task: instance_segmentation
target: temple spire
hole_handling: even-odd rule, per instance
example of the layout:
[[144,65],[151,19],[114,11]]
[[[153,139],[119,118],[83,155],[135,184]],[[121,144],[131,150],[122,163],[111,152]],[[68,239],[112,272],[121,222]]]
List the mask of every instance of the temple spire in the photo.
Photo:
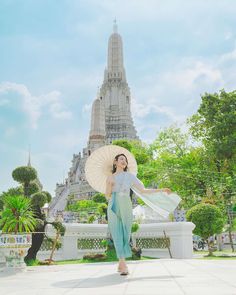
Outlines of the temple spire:
[[116,19],[114,19],[113,24],[113,33],[117,33],[118,32],[118,28]]
[[30,146],[29,144],[28,158],[28,162],[27,166],[30,167],[31,167],[31,155]]
[[123,62],[123,48],[122,39],[118,31],[116,19],[115,18],[113,25],[113,32],[110,37],[109,39],[108,46],[108,59],[107,68],[105,74],[105,80],[108,79],[116,79],[125,81],[126,80],[125,76],[125,72]]

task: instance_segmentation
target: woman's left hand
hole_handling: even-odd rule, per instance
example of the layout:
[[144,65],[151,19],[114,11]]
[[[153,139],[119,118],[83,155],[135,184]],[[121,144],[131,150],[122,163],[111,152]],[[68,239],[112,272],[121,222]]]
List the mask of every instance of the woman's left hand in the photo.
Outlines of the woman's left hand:
[[162,189],[162,191],[167,193],[168,194],[172,193],[170,189],[169,188],[166,188]]

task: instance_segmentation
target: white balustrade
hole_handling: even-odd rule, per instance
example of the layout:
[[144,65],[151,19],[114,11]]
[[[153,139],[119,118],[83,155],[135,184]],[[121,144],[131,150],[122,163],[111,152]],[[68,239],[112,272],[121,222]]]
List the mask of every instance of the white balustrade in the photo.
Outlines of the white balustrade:
[[[165,233],[170,242],[170,251],[173,258],[179,258],[181,259],[193,257],[193,245],[192,232],[195,226],[192,222],[166,222],[162,223],[139,224],[139,230],[135,233],[132,234],[132,239],[135,246],[137,239],[158,238],[163,238]],[[101,248],[87,249],[78,249],[78,239],[96,239],[100,240],[109,237],[108,224],[91,224],[69,223],[64,223],[66,230],[64,237],[62,237],[62,246],[59,250],[55,251],[54,260],[78,259],[82,258],[84,254],[93,252],[102,253],[106,250]],[[168,248],[142,248],[142,255],[160,258],[162,257],[169,258],[170,256]],[[37,258],[40,259],[45,259],[49,258],[50,250],[45,251],[39,250]]]

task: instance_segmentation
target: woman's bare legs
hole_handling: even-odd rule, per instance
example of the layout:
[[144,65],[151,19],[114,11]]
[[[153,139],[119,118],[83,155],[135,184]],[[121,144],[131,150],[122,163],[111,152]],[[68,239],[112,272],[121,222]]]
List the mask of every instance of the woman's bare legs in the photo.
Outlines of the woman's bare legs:
[[118,271],[121,271],[122,272],[127,270],[127,266],[126,263],[125,258],[120,258],[119,260]]

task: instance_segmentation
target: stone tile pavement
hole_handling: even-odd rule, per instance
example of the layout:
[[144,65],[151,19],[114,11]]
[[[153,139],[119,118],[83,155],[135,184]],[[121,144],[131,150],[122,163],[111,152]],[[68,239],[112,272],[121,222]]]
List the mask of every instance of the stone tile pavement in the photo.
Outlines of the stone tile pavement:
[[199,294],[204,295],[236,295],[236,260],[211,260],[189,259],[157,259],[153,260],[128,262],[128,266],[131,274],[127,276],[121,276],[116,271],[117,263],[101,263],[48,266],[28,267],[24,272],[13,274],[0,272],[0,294],[3,295],[59,295],[63,294],[74,295],[109,295],[180,295],[184,294],[191,295]]

